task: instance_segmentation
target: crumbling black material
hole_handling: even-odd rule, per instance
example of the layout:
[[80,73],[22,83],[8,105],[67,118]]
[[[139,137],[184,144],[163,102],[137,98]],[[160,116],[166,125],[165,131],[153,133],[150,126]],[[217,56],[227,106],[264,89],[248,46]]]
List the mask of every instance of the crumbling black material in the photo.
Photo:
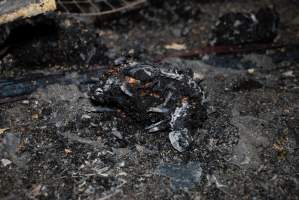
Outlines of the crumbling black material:
[[204,106],[204,93],[199,85],[192,78],[193,72],[188,70],[180,71],[175,68],[167,69],[161,69],[152,65],[140,64],[129,64],[112,68],[106,73],[101,76],[98,84],[91,90],[91,97],[95,102],[119,108],[135,121],[144,125],[146,131],[150,133],[166,130],[170,130],[169,137],[170,141],[175,149],[181,152],[185,151],[189,147],[192,140],[191,133],[199,127],[206,118],[206,110]]
[[[89,27],[70,20],[63,21],[63,17],[59,17],[52,15],[48,15],[46,16],[36,16],[26,20],[21,20],[8,24],[2,28],[0,26],[0,47],[9,47],[7,53],[11,54],[14,59],[14,64],[19,67],[32,68],[39,68],[58,65],[61,66],[86,65],[104,64],[108,62],[105,53],[107,50],[100,37],[95,34]],[[6,68],[10,66],[4,65],[2,66]]]
[[277,34],[279,21],[279,16],[275,9],[267,8],[263,8],[254,13],[229,13],[224,15],[217,21],[213,31],[212,43],[218,45],[240,44],[253,43],[268,43],[273,41]]

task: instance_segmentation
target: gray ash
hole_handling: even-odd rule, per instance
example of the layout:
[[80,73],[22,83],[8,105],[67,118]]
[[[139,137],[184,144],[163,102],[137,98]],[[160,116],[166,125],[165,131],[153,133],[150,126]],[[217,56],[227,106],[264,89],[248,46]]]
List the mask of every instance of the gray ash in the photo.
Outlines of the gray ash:
[[176,150],[182,152],[188,149],[192,141],[192,135],[202,124],[206,118],[206,109],[204,105],[204,92],[197,82],[192,79],[193,72],[189,70],[181,70],[174,68],[163,69],[157,66],[142,64],[127,64],[117,67],[113,67],[101,76],[98,84],[91,89],[91,99],[96,103],[107,106],[108,105],[119,109],[125,113],[125,115],[138,123],[143,125],[146,132],[151,133],[168,130],[169,132],[169,138],[171,143]]

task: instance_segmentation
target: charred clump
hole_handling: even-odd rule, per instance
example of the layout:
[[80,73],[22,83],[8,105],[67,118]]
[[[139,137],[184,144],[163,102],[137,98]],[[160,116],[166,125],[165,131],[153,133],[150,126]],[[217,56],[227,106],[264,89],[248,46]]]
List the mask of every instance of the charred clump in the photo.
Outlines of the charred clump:
[[214,28],[213,33],[212,43],[219,45],[233,45],[251,43],[268,43],[273,41],[277,34],[278,29],[279,17],[278,13],[274,9],[268,8],[263,8],[254,13],[230,13],[226,14],[219,18]]
[[[65,68],[75,65],[85,65],[104,64],[108,62],[105,53],[107,49],[102,40],[89,26],[80,23],[75,20],[64,18],[54,15],[48,16],[37,16],[27,20],[22,20],[14,22],[0,28],[0,47],[8,47],[7,55],[8,53],[12,59],[13,65],[22,68],[42,68],[54,66],[61,66]],[[10,68],[9,63],[4,62],[2,68]]]
[[162,69],[155,66],[143,64],[129,64],[112,68],[102,75],[99,82],[91,91],[91,100],[102,105],[109,105],[120,109],[129,117],[135,121],[143,125],[148,133],[152,133],[165,130],[169,130],[169,138],[171,143],[175,149],[181,152],[185,151],[190,145],[192,138],[191,134],[199,128],[206,118],[206,110],[204,104],[204,93],[199,85],[192,78],[193,72],[186,70],[179,70],[175,68],[169,69]]

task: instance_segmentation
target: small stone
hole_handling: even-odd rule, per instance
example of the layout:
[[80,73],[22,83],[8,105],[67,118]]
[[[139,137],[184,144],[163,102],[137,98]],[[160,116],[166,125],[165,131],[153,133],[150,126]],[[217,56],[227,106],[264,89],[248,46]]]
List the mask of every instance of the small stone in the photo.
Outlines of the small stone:
[[182,129],[184,130],[177,131],[173,131],[169,133],[169,138],[171,143],[174,148],[180,152],[182,152],[186,151],[188,147],[189,147],[191,142],[191,138],[188,133],[188,130],[186,129]]
[[123,137],[119,131],[115,128],[112,129],[112,133],[116,138],[120,139],[123,139]]
[[202,57],[203,62],[204,61],[206,61],[210,59],[210,56],[206,54]]
[[32,115],[32,119],[38,119],[39,117],[40,116],[36,113]]
[[236,20],[234,23],[234,27],[237,27],[241,25],[243,23],[239,20]]
[[289,70],[291,71],[287,71],[283,73],[283,76],[288,77],[295,77],[294,73],[292,72],[294,71]]
[[212,186],[210,185],[215,184],[217,188],[221,188],[226,187],[228,186],[222,184],[217,180],[216,176],[212,174],[213,175],[207,174],[206,178],[208,182],[208,186]]
[[38,184],[37,185],[33,185],[32,188],[32,189],[31,193],[32,197],[36,197],[40,195],[41,195],[41,193],[42,185]]
[[201,73],[194,73],[193,78],[195,80],[204,80],[205,79],[205,75]]
[[180,37],[181,35],[181,29],[180,28],[179,28],[172,29],[172,32],[175,37]]
[[253,68],[247,70],[249,74],[254,74],[255,73],[255,69]]
[[143,153],[145,151],[145,147],[140,145],[136,145],[136,148],[138,152]]
[[128,52],[128,55],[134,55],[135,54],[135,50],[134,49],[130,49]]
[[2,134],[7,130],[9,130],[9,128],[0,128],[0,136]]
[[119,167],[124,167],[125,165],[125,161],[121,161],[119,164]]
[[64,20],[64,26],[66,27],[70,27],[71,25],[71,21],[69,19],[65,19],[67,20]]
[[190,27],[186,26],[185,29],[184,27],[181,33],[182,36],[187,36],[188,35],[190,31]]
[[11,164],[13,162],[7,159],[1,159],[1,162],[4,167],[5,167]]
[[70,149],[64,149],[64,153],[67,155],[72,153],[72,150]]
[[23,100],[22,103],[28,105],[29,104],[29,100]]
[[90,116],[86,114],[85,114],[83,115],[82,115],[81,119],[91,119],[91,116]]

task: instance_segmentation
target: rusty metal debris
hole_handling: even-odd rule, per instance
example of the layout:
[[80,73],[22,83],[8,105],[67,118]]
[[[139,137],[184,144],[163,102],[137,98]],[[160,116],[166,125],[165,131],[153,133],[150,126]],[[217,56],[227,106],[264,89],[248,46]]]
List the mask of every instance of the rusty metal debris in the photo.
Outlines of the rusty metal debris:
[[66,15],[89,16],[96,16],[96,17],[113,15],[113,14],[126,12],[130,10],[140,8],[140,6],[144,6],[146,4],[146,0],[59,0],[57,1],[58,7],[58,9],[63,13],[68,14]]
[[54,10],[56,9],[56,5],[55,0],[0,0],[0,24],[2,24],[10,22],[20,18],[24,18],[33,16],[50,11]]

